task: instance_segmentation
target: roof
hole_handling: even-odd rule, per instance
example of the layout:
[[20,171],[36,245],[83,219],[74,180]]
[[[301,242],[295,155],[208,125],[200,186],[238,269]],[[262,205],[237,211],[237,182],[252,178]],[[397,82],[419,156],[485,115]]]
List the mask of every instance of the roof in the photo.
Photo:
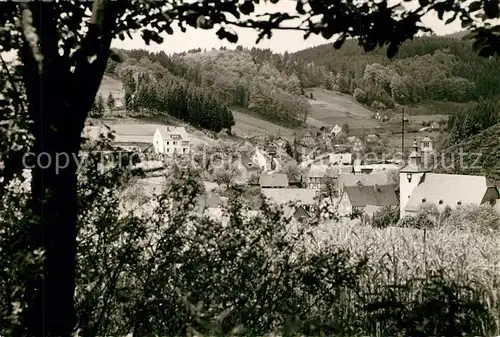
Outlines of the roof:
[[238,144],[236,146],[237,149],[243,151],[250,151],[254,149],[254,145],[248,140],[244,139],[246,140],[244,140]]
[[432,139],[427,136],[425,137],[420,141],[423,142],[432,142]]
[[346,187],[355,186],[360,183],[364,186],[371,186],[378,185],[382,186],[385,185],[389,185],[389,178],[388,174],[372,174],[374,173],[366,174],[347,174],[341,173],[338,178],[339,186],[342,189]]
[[328,166],[326,165],[324,165],[312,164],[309,171],[308,176],[308,178],[320,178],[326,175],[327,170]]
[[300,205],[297,207],[291,207],[287,205],[283,206],[283,215],[285,218],[289,218],[295,215],[299,210],[303,212],[309,216],[309,213]]
[[395,206],[399,205],[399,201],[393,186],[389,185],[375,185],[373,186],[351,186],[345,187],[344,191],[347,195],[352,206],[356,207],[375,206]]
[[316,203],[315,196],[316,198],[316,192],[314,189],[300,188],[286,188],[282,189],[266,188],[262,188],[262,192],[265,197],[276,203],[281,204],[286,204],[291,202],[295,202],[302,205],[312,205]]
[[162,128],[158,128],[159,131],[161,135],[164,140],[168,139],[172,139],[173,134],[174,135],[180,135],[181,139],[187,140],[189,137],[184,127],[165,126],[167,127]]
[[258,171],[259,169],[258,165],[255,165],[249,156],[248,153],[242,152],[241,153],[239,160],[242,165],[248,170],[253,170]]
[[[447,205],[451,207],[456,207],[459,201],[462,205],[471,204],[481,205],[488,188],[495,188],[484,176],[441,174],[428,173],[424,175],[423,180],[414,190],[404,210],[414,212],[418,211],[423,204],[435,204],[439,208],[443,208]],[[498,199],[498,191],[496,193]]]
[[259,184],[263,187],[271,186],[274,187],[288,187],[288,179],[286,174],[281,174],[275,173],[277,174],[262,174],[259,179]]
[[329,161],[332,163],[338,163],[347,164],[351,164],[352,160],[352,154],[350,153],[330,153],[329,156]]

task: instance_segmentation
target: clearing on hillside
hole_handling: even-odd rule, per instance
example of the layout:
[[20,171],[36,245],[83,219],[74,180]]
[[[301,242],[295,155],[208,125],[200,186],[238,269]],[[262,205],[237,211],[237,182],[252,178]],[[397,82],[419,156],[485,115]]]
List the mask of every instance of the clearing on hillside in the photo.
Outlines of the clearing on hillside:
[[279,134],[284,137],[288,137],[292,136],[294,132],[292,129],[282,126],[273,123],[259,118],[243,112],[232,109],[233,116],[235,121],[235,125],[232,129],[233,133],[237,136],[243,137],[252,135],[253,134],[259,134],[266,133],[275,135]]
[[306,90],[307,94],[313,93],[314,99],[309,100],[312,107],[308,124],[314,125],[318,123],[322,123],[322,125],[329,126],[337,124],[341,125],[346,123],[352,128],[364,128],[379,127],[378,122],[372,118],[373,112],[354,101],[351,97],[321,88],[311,88]]

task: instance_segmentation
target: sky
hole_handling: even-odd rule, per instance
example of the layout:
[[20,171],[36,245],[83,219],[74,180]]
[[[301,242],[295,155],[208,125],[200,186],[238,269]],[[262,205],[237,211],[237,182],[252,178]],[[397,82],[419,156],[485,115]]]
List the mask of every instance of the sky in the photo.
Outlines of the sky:
[[[240,28],[233,29],[239,36],[237,44],[232,44],[226,41],[219,40],[215,33],[216,29],[210,30],[206,30],[190,28],[184,34],[179,30],[176,31],[174,26],[174,35],[165,35],[164,41],[160,46],[152,41],[149,47],[144,43],[139,34],[132,35],[132,40],[127,37],[124,41],[118,39],[112,42],[112,48],[133,49],[145,49],[156,52],[163,51],[168,54],[185,51],[198,48],[205,49],[218,48],[224,46],[232,49],[239,44],[245,47],[250,47],[269,48],[275,52],[281,53],[286,51],[293,52],[306,48],[324,44],[330,42],[318,35],[312,35],[305,41],[302,32],[292,31],[275,31],[272,38],[263,40],[257,45],[255,44],[257,37],[257,33],[248,29]],[[432,28],[437,35],[444,35],[456,32],[461,30],[461,26],[458,20],[448,25],[443,24],[447,17],[443,21],[439,20],[435,14],[430,14],[423,18],[423,22],[426,26]],[[270,11],[294,12],[296,0],[280,0],[278,4],[259,4],[257,8],[260,13]],[[410,8],[416,5],[415,1],[411,1],[405,6]]]

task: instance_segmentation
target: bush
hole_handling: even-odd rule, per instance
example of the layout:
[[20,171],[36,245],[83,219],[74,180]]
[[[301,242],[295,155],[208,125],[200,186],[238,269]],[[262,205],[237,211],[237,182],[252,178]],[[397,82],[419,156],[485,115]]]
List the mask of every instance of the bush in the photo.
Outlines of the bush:
[[491,206],[487,204],[480,205],[482,206],[468,205],[461,206],[450,212],[447,217],[443,217],[442,226],[446,226],[458,229],[469,229],[480,232],[489,234],[500,230],[500,213]]
[[375,110],[386,110],[387,107],[382,103],[378,101],[374,101],[371,105],[371,108]]
[[378,228],[384,228],[396,225],[399,220],[400,212],[399,207],[384,206],[375,212],[372,219],[372,226]]
[[367,94],[361,89],[360,88],[356,88],[354,91],[353,96],[356,101],[363,104],[367,104],[369,103],[369,99]]

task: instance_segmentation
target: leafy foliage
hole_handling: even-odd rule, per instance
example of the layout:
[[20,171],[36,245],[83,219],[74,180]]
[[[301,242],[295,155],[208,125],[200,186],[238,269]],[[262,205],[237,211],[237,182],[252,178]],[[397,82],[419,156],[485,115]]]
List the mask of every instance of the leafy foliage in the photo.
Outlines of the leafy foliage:
[[372,221],[372,226],[378,228],[385,228],[393,225],[397,223],[400,217],[400,212],[399,207],[384,206],[378,210],[373,214]]

